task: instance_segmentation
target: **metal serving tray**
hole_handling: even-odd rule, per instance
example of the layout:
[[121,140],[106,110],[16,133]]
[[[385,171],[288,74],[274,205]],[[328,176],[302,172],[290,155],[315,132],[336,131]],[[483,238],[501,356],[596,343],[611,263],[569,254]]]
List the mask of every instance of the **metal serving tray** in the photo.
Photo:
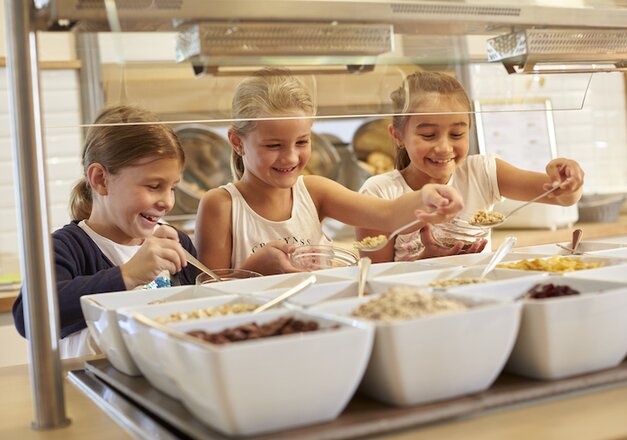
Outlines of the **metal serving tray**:
[[[617,367],[597,372],[554,381],[538,381],[508,374],[502,374],[491,388],[484,392],[439,402],[409,407],[390,407],[359,395],[355,396],[341,415],[332,422],[272,433],[254,438],[259,439],[343,439],[367,436],[403,429],[413,428],[426,424],[464,416],[475,415],[494,408],[523,403],[535,403],[540,400],[576,392],[597,390],[601,387],[611,386],[627,386],[627,359]],[[118,371],[105,359],[85,362],[85,369],[68,372],[68,379],[89,397],[118,423],[138,438],[153,439],[166,439],[185,438],[214,440],[229,438],[205,426],[197,419],[179,402],[161,393],[151,386],[145,378],[128,376]]]

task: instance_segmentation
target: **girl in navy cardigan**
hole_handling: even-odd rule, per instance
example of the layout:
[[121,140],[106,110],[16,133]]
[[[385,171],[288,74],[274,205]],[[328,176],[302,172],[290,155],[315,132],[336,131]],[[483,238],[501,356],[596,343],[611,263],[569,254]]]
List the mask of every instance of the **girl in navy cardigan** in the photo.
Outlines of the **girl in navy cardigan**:
[[[80,305],[80,297],[89,294],[176,285],[194,284],[197,270],[186,263],[184,248],[196,257],[196,251],[189,237],[171,226],[160,225],[160,220],[174,207],[174,189],[179,181],[185,158],[183,148],[170,126],[160,123],[156,115],[133,106],[118,106],[103,110],[88,131],[82,154],[83,177],[72,190],[70,208],[73,221],[52,234],[61,332],[60,351],[62,357],[72,357],[95,353],[96,349],[91,343]],[[247,267],[261,272],[265,263],[277,266],[289,261],[286,254],[289,250],[287,245],[278,244],[270,247]],[[21,293],[13,307],[14,324],[21,335],[26,337]]]

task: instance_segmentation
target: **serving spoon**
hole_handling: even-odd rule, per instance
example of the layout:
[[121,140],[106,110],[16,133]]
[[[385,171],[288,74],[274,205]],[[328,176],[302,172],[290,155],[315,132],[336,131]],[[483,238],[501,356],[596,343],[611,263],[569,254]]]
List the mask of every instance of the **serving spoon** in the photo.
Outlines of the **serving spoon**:
[[541,199],[560,188],[568,179],[566,179],[538,196],[524,203],[511,211],[507,214],[503,216],[501,220],[491,223],[486,224],[474,223],[468,223],[474,226],[485,228],[491,228],[499,226],[506,222],[512,215],[528,205]]
[[371,263],[371,259],[368,257],[362,257],[358,262],[358,297],[362,297],[364,294],[365,287],[369,270]]
[[485,278],[503,259],[511,250],[515,245],[517,241],[517,238],[513,236],[507,236],[504,240],[500,245],[484,269],[479,278]]
[[185,249],[183,249],[186,257],[187,262],[191,264],[212,278],[217,281],[223,281],[223,279],[210,269],[198,260],[190,253]]
[[252,313],[256,314],[268,309],[268,308],[272,307],[290,297],[300,292],[310,285],[315,283],[317,280],[315,275],[311,275],[281,295],[265,303],[254,309]]
[[374,252],[379,250],[383,248],[397,235],[403,231],[424,221],[420,219],[416,219],[402,226],[395,230],[387,236],[383,235],[376,237],[365,237],[368,238],[372,238],[377,240],[376,244],[372,246],[366,246],[357,241],[353,246],[360,251],[367,252]]
[[583,254],[582,252],[578,253],[576,252],[579,245],[581,241],[583,232],[581,229],[574,229],[570,248],[563,245],[559,243],[556,243],[557,246],[567,251],[572,255]]

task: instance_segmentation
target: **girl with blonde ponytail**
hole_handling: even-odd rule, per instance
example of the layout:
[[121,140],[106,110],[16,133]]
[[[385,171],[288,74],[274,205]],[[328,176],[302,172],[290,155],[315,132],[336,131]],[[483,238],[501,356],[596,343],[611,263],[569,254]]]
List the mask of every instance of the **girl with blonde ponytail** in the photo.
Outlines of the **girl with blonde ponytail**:
[[[328,216],[351,225],[378,228],[395,228],[414,219],[416,209],[433,211],[423,216],[424,221],[444,221],[461,209],[462,203],[456,192],[443,185],[427,185],[422,192],[414,193],[395,201],[389,201],[356,193],[331,180],[318,176],[301,176],[311,154],[311,130],[315,109],[311,95],[300,80],[285,69],[263,69],[241,82],[236,89],[232,103],[233,123],[228,133],[232,148],[232,167],[235,182],[208,191],[200,202],[195,231],[200,259],[210,268],[237,267],[247,260],[256,258],[262,250],[281,243],[285,251],[296,245],[316,245],[329,242],[322,232],[321,221]],[[294,271],[286,257],[277,259],[276,272]]]

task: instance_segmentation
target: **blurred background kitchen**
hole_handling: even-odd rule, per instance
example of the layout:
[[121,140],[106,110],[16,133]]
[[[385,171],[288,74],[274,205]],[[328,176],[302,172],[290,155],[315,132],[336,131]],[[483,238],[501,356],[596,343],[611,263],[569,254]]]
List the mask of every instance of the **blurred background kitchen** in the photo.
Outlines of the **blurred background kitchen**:
[[[564,71],[556,74],[509,74],[501,63],[488,63],[486,45],[492,35],[474,34],[471,21],[466,29],[442,26],[417,32],[388,32],[384,29],[359,27],[360,43],[372,53],[343,55],[344,63],[322,63],[288,54],[272,63],[293,67],[311,88],[317,101],[319,119],[314,123],[313,154],[306,172],[327,176],[356,191],[368,176],[393,169],[394,145],[387,132],[391,109],[389,96],[407,73],[421,69],[444,71],[456,76],[465,85],[475,105],[476,128],[470,151],[497,155],[520,167],[539,170],[553,157],[564,156],[580,161],[586,173],[585,195],[578,207],[538,205],[522,211],[508,223],[507,228],[518,228],[519,245],[565,240],[568,228],[578,223],[597,223],[600,227],[584,229],[596,235],[618,233],[607,225],[625,224],[624,200],[627,189],[627,78],[624,72],[578,73]],[[177,203],[168,220],[193,234],[195,212],[202,192],[232,180],[229,169],[230,147],[226,139],[232,94],[235,84],[269,58],[193,53],[194,28],[187,33],[188,43],[178,41],[176,32],[138,32],[131,21],[122,23],[122,32],[44,32],[39,34],[40,66],[44,117],[50,229],[57,229],[70,221],[67,206],[71,188],[81,174],[80,160],[83,126],[93,120],[101,106],[132,102],[158,113],[164,121],[172,121],[187,151],[187,165],[176,193]],[[8,365],[26,362],[26,344],[15,332],[9,310],[19,284],[18,234],[5,65],[5,32],[0,32],[0,66],[4,73],[0,78],[0,215],[0,340],[4,353],[1,364]],[[326,233],[340,243],[351,243],[354,230],[331,220],[324,225]],[[580,11],[597,12],[593,20],[612,20],[611,14],[599,15],[599,5],[612,7],[612,2],[562,2]],[[201,50],[218,51],[220,45],[199,28]],[[243,32],[247,29],[229,24],[223,32]],[[508,212],[514,204],[505,200],[498,210]],[[276,55],[286,47],[274,47]]]

